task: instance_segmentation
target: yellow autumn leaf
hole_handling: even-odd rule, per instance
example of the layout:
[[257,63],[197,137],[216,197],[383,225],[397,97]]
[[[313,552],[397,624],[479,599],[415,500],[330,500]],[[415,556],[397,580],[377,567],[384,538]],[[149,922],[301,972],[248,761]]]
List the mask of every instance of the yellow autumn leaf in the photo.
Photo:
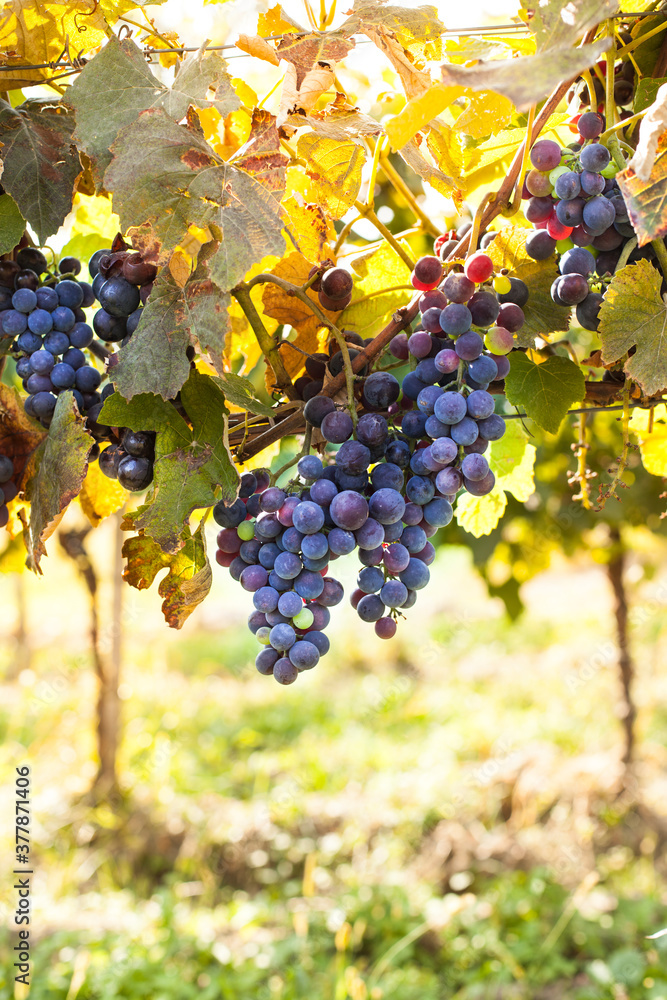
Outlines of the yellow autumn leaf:
[[[160,49],[176,47],[181,44],[177,32],[173,31],[163,31],[161,37],[155,34],[150,34],[142,38],[142,42],[145,46],[157,49]],[[166,68],[172,67],[178,64],[180,57],[178,53],[165,52],[159,55],[159,61],[162,66]]]
[[280,35],[292,32],[303,32],[304,30],[284,12],[280,4],[277,4],[264,13],[259,14],[257,26],[257,33],[264,38],[276,35]]
[[249,108],[256,108],[258,105],[258,96],[251,86],[244,80],[235,76],[231,81],[233,87],[243,105]]
[[529,443],[528,435],[519,420],[507,420],[505,435],[499,440],[491,443],[489,450],[489,461],[490,467],[496,477],[496,488],[501,488],[513,494],[517,500],[524,501],[534,492],[534,466],[536,454],[536,448]]
[[297,146],[297,154],[307,163],[306,172],[310,180],[308,201],[319,204],[335,219],[341,218],[357,199],[361,184],[362,168],[365,161],[365,154],[362,148],[353,142],[342,142],[318,136],[311,132],[300,137]]
[[74,256],[86,262],[98,249],[110,247],[114,237],[120,231],[120,220],[113,210],[111,198],[77,193],[74,198],[73,207],[74,216],[71,223],[70,238],[61,251],[61,256]]
[[192,272],[192,257],[181,248],[176,248],[169,261],[168,267],[170,272],[176,283],[180,288],[184,288]]
[[498,524],[504,513],[507,503],[505,491],[497,487],[490,493],[480,498],[464,492],[459,498],[456,507],[456,520],[461,527],[477,538],[491,533]]
[[392,247],[383,242],[378,248],[367,254],[356,258],[353,264],[355,280],[351,303],[342,313],[338,325],[356,332],[363,337],[374,336],[384,327],[396,309],[406,304],[410,298],[410,269]]
[[652,410],[635,408],[630,423],[630,428],[637,436],[639,442],[642,461],[644,467],[650,474],[662,477],[667,477],[667,408],[663,403]]
[[281,441],[277,441],[259,452],[245,463],[239,464],[235,464],[239,474],[259,468],[270,468],[272,460],[279,455],[281,448]]
[[104,15],[102,4],[93,6],[86,0],[58,0],[47,2],[40,0],[9,0],[4,4],[0,18],[0,51],[16,53],[25,63],[38,64],[55,60],[63,50],[67,40],[73,52],[88,52],[102,44],[106,37],[107,21]]
[[109,478],[102,473],[97,462],[90,462],[79,498],[81,508],[91,523],[95,527],[105,518],[121,509],[127,500],[128,494],[118,482]]
[[250,55],[278,66],[280,62],[275,50],[260,35],[251,36],[244,34],[240,34],[235,43],[238,48]]
[[492,136],[503,130],[510,122],[514,113],[514,106],[509,98],[491,91],[481,91],[475,92],[469,91],[465,95],[469,100],[468,106],[456,120],[456,129],[475,139],[482,139],[488,136]]
[[213,149],[224,159],[229,159],[243,146],[250,136],[252,124],[252,118],[245,109],[241,108],[230,113],[218,127],[219,142],[213,142]]
[[425,125],[444,111],[453,101],[464,93],[464,89],[459,86],[446,86],[437,82],[425,92],[411,99],[399,113],[385,124],[385,129],[391,145],[392,151],[397,151],[413,138]]
[[336,233],[332,222],[318,204],[307,202],[298,193],[294,192],[287,197],[283,198],[282,205],[285,215],[285,234],[296,250],[315,263],[332,256],[336,238]]

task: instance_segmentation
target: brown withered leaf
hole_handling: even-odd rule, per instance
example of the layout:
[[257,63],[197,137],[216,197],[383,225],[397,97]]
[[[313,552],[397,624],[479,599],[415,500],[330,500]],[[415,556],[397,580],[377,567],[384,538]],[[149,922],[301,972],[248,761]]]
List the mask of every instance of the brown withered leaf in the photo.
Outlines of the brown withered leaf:
[[240,34],[235,43],[238,48],[250,55],[278,66],[280,61],[274,48],[269,45],[267,41],[259,35],[251,36],[244,34]]
[[652,240],[664,236],[667,232],[667,131],[660,136],[657,145],[657,149],[651,170],[647,180],[643,181],[630,166],[615,176],[626,204],[630,220],[637,234],[639,246],[644,246]]
[[0,453],[12,459],[14,463],[14,481],[21,492],[26,482],[33,475],[36,452],[45,440],[48,432],[25,413],[21,397],[17,390],[0,382]]
[[181,535],[182,547],[175,553],[165,553],[154,539],[141,532],[136,536],[128,539],[123,544],[122,555],[128,561],[122,577],[131,585],[140,590],[149,588],[160,571],[167,567],[169,571],[160,582],[158,592],[163,599],[162,610],[167,624],[172,628],[180,629],[190,615],[209,593],[212,580],[212,571],[207,555],[202,523],[193,536],[187,526]]
[[275,116],[262,109],[254,109],[250,135],[247,141],[233,160],[233,165],[242,169],[254,176],[265,188],[274,191],[283,191],[285,187],[285,172],[290,161],[281,151],[279,135]]
[[446,197],[450,196],[455,186],[454,179],[444,173],[424,156],[417,141],[422,137],[418,135],[399,150],[399,154],[409,167],[413,170],[425,181],[430,184],[440,193]]
[[290,34],[279,42],[277,48],[278,57],[292,63],[296,69],[296,87],[300,90],[306,76],[318,62],[338,62],[343,59],[354,46],[354,41],[336,32],[329,32],[325,34],[313,33],[302,35]]

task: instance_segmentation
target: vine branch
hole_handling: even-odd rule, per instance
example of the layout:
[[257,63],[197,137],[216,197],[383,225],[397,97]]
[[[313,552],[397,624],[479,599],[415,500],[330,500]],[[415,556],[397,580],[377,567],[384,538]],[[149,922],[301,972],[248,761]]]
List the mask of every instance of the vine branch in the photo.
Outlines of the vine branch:
[[276,384],[285,394],[288,398],[293,400],[297,398],[297,393],[290,378],[276,344],[266,329],[250,297],[251,282],[247,285],[240,284],[231,290],[231,294],[238,302],[253,330],[261,350],[270,364],[276,377]]

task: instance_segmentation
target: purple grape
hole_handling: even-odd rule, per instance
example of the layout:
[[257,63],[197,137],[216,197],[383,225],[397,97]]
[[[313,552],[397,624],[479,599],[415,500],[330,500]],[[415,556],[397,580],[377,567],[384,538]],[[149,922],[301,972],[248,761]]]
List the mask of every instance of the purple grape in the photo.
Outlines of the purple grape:
[[440,497],[436,497],[424,506],[424,519],[431,525],[438,528],[445,526],[451,522],[453,515],[452,505],[445,499]]
[[346,555],[352,552],[356,546],[356,542],[355,535],[350,531],[345,530],[339,527],[333,527],[329,533],[328,538],[328,542],[330,550],[337,555]]
[[408,411],[403,416],[401,423],[401,429],[406,436],[412,438],[420,438],[424,435],[427,416],[419,411]]
[[331,443],[341,444],[351,437],[353,430],[353,423],[349,414],[342,411],[335,411],[327,414],[323,419],[320,426],[322,434],[325,440]]
[[322,559],[328,555],[328,545],[327,536],[320,532],[306,535],[302,542],[302,552],[304,557],[310,560],[318,560]]
[[562,275],[575,273],[581,275],[586,276],[590,274],[595,270],[596,260],[593,254],[587,249],[580,247],[575,247],[565,252],[561,257],[559,263],[559,270]]
[[[432,341],[429,333],[421,331],[412,334],[408,341],[408,349],[410,354],[419,359],[427,357],[431,351]],[[439,322],[441,311],[437,311],[437,315],[438,327],[431,332],[440,332],[440,326]],[[437,310],[430,310],[434,314]]]
[[559,175],[556,181],[555,188],[555,193],[557,197],[563,201],[568,201],[574,199],[579,195],[581,189],[580,174],[574,171],[569,171]]
[[303,569],[294,582],[293,586],[297,593],[307,601],[316,599],[321,595],[324,588],[324,584],[323,579],[319,572]]
[[268,581],[268,574],[266,569],[259,565],[250,565],[243,572],[240,579],[241,586],[246,590],[250,592],[256,592],[261,588],[266,586]]
[[431,444],[431,454],[435,461],[441,466],[447,465],[456,460],[458,452],[457,444],[449,437],[440,437]]
[[298,670],[288,657],[282,657],[275,662],[273,669],[273,676],[281,685],[288,685],[294,682],[298,676]]
[[256,609],[264,613],[274,611],[278,606],[279,594],[273,587],[267,586],[263,586],[253,593],[253,602]]
[[416,590],[423,589],[428,583],[430,576],[428,568],[423,562],[415,557],[411,557],[407,567],[400,575],[399,578],[409,590]]
[[610,227],[614,222],[615,216],[615,208],[611,201],[601,195],[590,199],[586,204],[583,211],[583,217],[584,223],[588,230],[595,235],[600,234]]
[[331,502],[338,491],[336,486],[329,480],[322,478],[313,483],[310,489],[311,500],[322,507],[328,507]]
[[317,665],[320,655],[318,648],[315,644],[307,640],[299,640],[289,649],[289,660],[299,671],[313,668]]
[[440,323],[443,331],[450,335],[456,335],[463,334],[470,330],[472,319],[471,311],[464,304],[451,303],[441,312]]
[[385,539],[385,531],[383,525],[370,516],[365,522],[354,534],[357,546],[361,549],[373,549],[382,544]]
[[600,143],[592,143],[583,148],[579,155],[579,160],[581,167],[585,170],[593,172],[599,172],[605,168],[610,162],[610,154],[608,149]]
[[525,246],[527,254],[533,259],[537,261],[545,260],[552,256],[555,250],[557,241],[551,237],[546,230],[535,230],[528,235]]
[[289,551],[281,552],[276,558],[273,569],[277,576],[285,580],[292,580],[299,576],[302,571],[302,562],[297,554]]
[[358,529],[367,519],[369,512],[368,504],[364,498],[353,491],[345,490],[337,495],[332,501],[330,507],[331,516],[336,526],[351,531]]
[[585,203],[582,198],[575,198],[568,201],[559,201],[555,208],[556,215],[559,221],[562,225],[574,228],[581,225],[583,220],[583,210]]
[[342,444],[336,455],[336,464],[340,470],[348,475],[360,475],[366,471],[370,463],[370,449],[359,441],[349,440]]
[[371,472],[371,483],[376,489],[387,488],[391,488],[395,490],[401,490],[404,482],[404,474],[401,468],[390,461],[376,465]]
[[478,481],[482,480],[488,474],[489,470],[488,462],[484,456],[479,454],[469,454],[464,457],[461,466],[461,471],[465,480]]
[[440,386],[430,385],[420,391],[417,401],[417,405],[420,411],[428,415],[432,415],[434,411],[434,406],[438,397],[442,395],[444,391]]
[[403,517],[403,522],[409,526],[418,524],[421,520],[423,516],[423,512],[421,506],[411,502],[407,502]]
[[495,485],[495,476],[490,470],[483,479],[476,481],[464,479],[464,484],[466,489],[471,495],[478,496],[482,496],[486,495],[492,491]]
[[380,591],[380,598],[385,606],[394,609],[403,606],[407,598],[408,594],[407,587],[399,580],[388,580],[383,585]]
[[392,488],[379,488],[371,497],[368,503],[369,516],[382,524],[391,524],[402,519],[405,508],[405,501],[399,492]]
[[427,420],[425,426],[425,433],[432,439],[449,436],[449,426],[443,423],[434,415],[432,415]]
[[325,655],[329,651],[330,645],[328,637],[322,631],[310,629],[307,633],[308,641],[312,642],[316,647],[321,656]]
[[595,196],[603,193],[605,188],[605,178],[596,172],[584,170],[581,175],[581,186],[586,195]]
[[374,448],[383,444],[388,435],[388,425],[386,419],[378,413],[368,413],[361,416],[357,424],[356,433],[358,441],[370,448]]
[[261,650],[257,655],[255,661],[256,667],[260,674],[268,676],[273,674],[273,668],[276,662],[279,658],[279,653],[270,646]]
[[293,510],[293,525],[296,529],[304,534],[313,534],[320,531],[324,524],[324,514],[322,508],[312,501],[303,501]]
[[456,424],[452,426],[452,438],[458,445],[467,445],[471,444],[477,439],[479,432],[477,422],[470,417],[464,416],[462,420]]
[[268,487],[261,496],[260,503],[261,510],[265,512],[278,512],[286,500],[286,496],[285,492],[277,487]]
[[300,459],[297,465],[297,470],[299,474],[304,480],[313,482],[319,479],[323,471],[323,465],[321,459],[315,455],[306,455]]
[[375,594],[368,594],[362,597],[357,606],[357,613],[362,620],[366,622],[375,622],[382,618],[385,611],[385,607],[380,597]]
[[434,359],[435,365],[439,372],[446,374],[454,372],[457,370],[460,359],[455,350],[447,348],[438,353]]
[[548,172],[559,166],[561,157],[561,151],[560,147],[555,141],[544,139],[535,143],[530,152],[530,162],[534,168],[543,172]]
[[506,431],[505,422],[502,417],[496,414],[493,414],[487,418],[479,420],[478,425],[480,436],[489,441],[493,441],[501,439]]
[[374,566],[367,566],[360,571],[357,578],[357,588],[367,594],[377,593],[382,587],[385,581],[383,572],[378,568]]
[[406,485],[406,495],[410,501],[421,506],[427,503],[433,498],[435,491],[434,485],[429,477],[416,475],[410,478]]
[[397,400],[400,394],[400,386],[398,381],[390,372],[375,372],[366,378],[363,385],[363,395],[366,402],[369,406],[376,409],[385,410],[389,405]]
[[337,580],[332,577],[328,576],[323,578],[323,590],[317,599],[318,603],[326,607],[332,607],[340,604],[344,596],[344,590],[342,584]]
[[473,295],[468,302],[467,306],[470,311],[473,325],[478,327],[487,328],[493,324],[498,315],[500,308],[498,301],[495,295],[488,291],[480,290]]
[[443,284],[442,290],[450,303],[461,304],[466,302],[471,297],[475,290],[475,284],[465,274],[458,272],[450,272]]
[[441,423],[450,425],[458,423],[465,415],[467,410],[465,397],[461,394],[455,391],[451,391],[445,393],[436,400],[434,411],[436,417]]
[[396,575],[404,570],[408,565],[410,558],[410,553],[405,545],[399,542],[395,542],[385,548],[383,554],[383,560],[388,573]]
[[468,372],[471,378],[478,384],[487,384],[497,378],[498,372],[497,366],[491,357],[487,355],[482,355],[470,363],[468,367]]
[[474,331],[468,331],[458,338],[455,345],[455,351],[459,358],[468,361],[473,361],[481,355],[483,347],[483,341],[480,335]]

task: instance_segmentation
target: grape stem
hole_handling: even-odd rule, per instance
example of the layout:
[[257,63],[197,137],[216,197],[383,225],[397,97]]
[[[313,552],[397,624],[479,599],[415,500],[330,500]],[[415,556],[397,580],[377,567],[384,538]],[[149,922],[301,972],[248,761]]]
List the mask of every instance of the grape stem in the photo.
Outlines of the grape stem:
[[278,348],[266,329],[251,299],[250,290],[252,283],[246,285],[241,284],[232,289],[231,293],[239,304],[252,328],[262,352],[271,366],[275,375],[277,385],[289,399],[295,400],[298,395],[288,374]]
[[394,188],[403,198],[416,217],[421,223],[424,230],[436,239],[440,234],[438,229],[419,205],[409,187],[391,163],[386,152],[380,159],[380,167],[386,178]]
[[386,226],[380,221],[372,208],[356,200],[354,204],[355,209],[364,217],[370,221],[406,264],[412,272],[414,268],[414,262],[410,256],[396,239]]
[[[510,217],[515,214],[519,209],[521,204],[524,180],[528,170],[530,147],[529,143],[525,141],[522,159],[516,182],[513,201],[509,203],[503,214],[506,217]],[[529,110],[526,128],[527,135],[532,133],[532,129],[535,117],[536,105],[532,104]]]
[[[376,358],[395,336],[412,323],[418,311],[419,293],[409,305],[396,311],[391,320],[372,342],[352,360],[352,370],[356,373]],[[300,432],[304,415],[298,410],[252,440],[245,451],[237,456],[240,461],[245,461],[283,437]],[[341,372],[323,387],[321,395],[333,398],[346,383],[345,373]]]
[[476,210],[472,227],[470,231],[470,236],[467,254],[466,256],[469,257],[473,255],[477,248],[481,226],[482,215],[488,204],[494,200],[496,196],[493,192],[487,192],[482,199]]
[[658,260],[663,277],[667,282],[667,249],[662,239],[658,238],[651,241],[651,245],[655,252]]
[[616,57],[616,47],[615,26],[613,18],[607,20],[606,26],[609,39],[611,44],[605,55],[606,61],[605,102],[605,108],[606,122],[612,125],[616,124],[616,104],[614,98],[614,68]]
[[631,254],[637,246],[637,239],[635,236],[625,244],[622,250],[615,268],[614,273],[617,273],[620,269],[626,265]]
[[[556,109],[576,78],[572,77],[558,86],[547,99],[533,125],[531,132],[526,134],[524,141],[518,149],[506,175],[505,179],[496,193],[495,200],[486,206],[481,219],[481,226],[486,228],[493,219],[502,212],[503,208],[507,205],[514,189],[521,166],[526,145],[530,148],[539,135],[552,113]],[[458,243],[448,256],[448,261],[465,255],[470,242],[470,230]]]
[[[264,283],[271,283],[275,284],[288,294],[296,297],[308,307],[315,315],[322,325],[327,327],[331,332],[339,345],[343,358],[348,400],[348,407],[355,427],[357,422],[357,415],[354,394],[354,376],[348,347],[343,335],[337,326],[328,319],[317,304],[307,294],[302,288],[272,274],[261,273],[250,280],[245,286],[249,300],[249,291],[255,284]],[[236,294],[236,288],[231,293]]]

